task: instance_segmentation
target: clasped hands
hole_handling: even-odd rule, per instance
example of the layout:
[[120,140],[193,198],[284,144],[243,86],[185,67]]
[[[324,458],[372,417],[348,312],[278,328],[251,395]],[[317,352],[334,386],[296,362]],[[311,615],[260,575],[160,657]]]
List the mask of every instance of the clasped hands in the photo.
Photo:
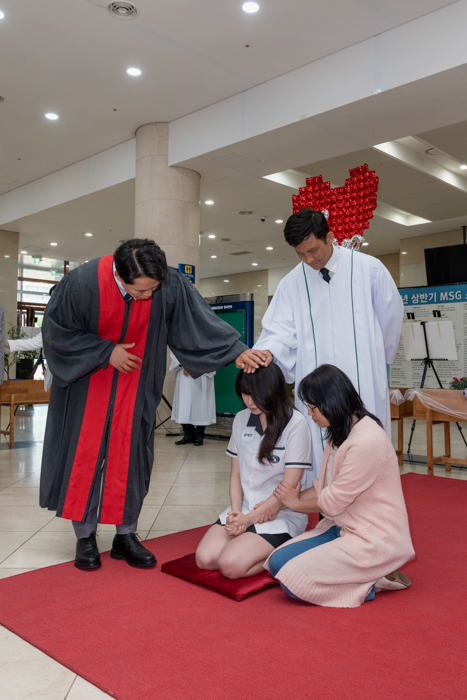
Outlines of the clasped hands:
[[[301,481],[294,487],[282,480],[273,493],[273,494],[282,504],[282,508],[276,512],[272,512],[269,508],[260,516],[257,522],[259,524],[274,520],[277,516],[278,512],[284,508],[289,508],[293,510],[296,503],[299,500],[301,487]],[[225,527],[231,536],[237,536],[245,532],[248,527],[253,524],[251,514],[244,514],[239,511],[230,511],[227,516]],[[253,511],[257,510],[264,502],[260,502],[254,506]]]

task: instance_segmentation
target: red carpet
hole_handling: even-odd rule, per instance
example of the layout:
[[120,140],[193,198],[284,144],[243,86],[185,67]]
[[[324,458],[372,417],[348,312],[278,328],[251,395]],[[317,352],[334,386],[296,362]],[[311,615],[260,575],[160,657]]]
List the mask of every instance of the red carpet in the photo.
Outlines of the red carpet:
[[[455,700],[466,697],[467,482],[410,474],[402,477],[417,558],[403,569],[413,582],[407,591],[377,594],[375,601],[350,610],[320,608],[292,601],[275,587],[238,602],[155,570],[139,571],[103,555],[103,567],[95,573],[78,572],[70,562],[0,581],[0,623],[113,696],[122,700],[246,700],[264,698],[316,700],[444,699]],[[149,546],[161,563],[194,551],[205,527],[149,541]]]

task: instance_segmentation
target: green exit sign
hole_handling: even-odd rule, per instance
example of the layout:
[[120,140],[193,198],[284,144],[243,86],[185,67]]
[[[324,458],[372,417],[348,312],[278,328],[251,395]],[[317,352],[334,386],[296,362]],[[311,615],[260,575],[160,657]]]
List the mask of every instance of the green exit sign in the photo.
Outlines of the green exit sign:
[[37,257],[33,258],[34,265],[35,264],[40,264],[42,259],[40,257]]

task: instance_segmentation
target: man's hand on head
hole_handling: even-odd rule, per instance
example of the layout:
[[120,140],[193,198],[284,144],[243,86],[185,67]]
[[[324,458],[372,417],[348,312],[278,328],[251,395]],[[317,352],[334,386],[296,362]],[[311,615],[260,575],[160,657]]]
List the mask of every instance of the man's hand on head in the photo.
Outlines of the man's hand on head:
[[235,363],[237,368],[241,369],[247,373],[253,373],[261,366],[267,367],[273,361],[273,356],[269,350],[247,349],[237,358]]
[[109,360],[109,364],[119,371],[125,374],[140,369],[142,359],[127,352],[127,348],[131,348],[134,347],[135,343],[128,344],[117,344],[112,352]]

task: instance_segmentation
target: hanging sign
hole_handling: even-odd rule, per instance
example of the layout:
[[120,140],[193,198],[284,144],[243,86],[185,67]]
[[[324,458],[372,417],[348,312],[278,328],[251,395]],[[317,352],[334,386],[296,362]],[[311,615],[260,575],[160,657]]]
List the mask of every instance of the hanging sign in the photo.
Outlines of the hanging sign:
[[188,280],[194,284],[195,282],[195,266],[186,264],[178,264],[178,268],[179,270]]

